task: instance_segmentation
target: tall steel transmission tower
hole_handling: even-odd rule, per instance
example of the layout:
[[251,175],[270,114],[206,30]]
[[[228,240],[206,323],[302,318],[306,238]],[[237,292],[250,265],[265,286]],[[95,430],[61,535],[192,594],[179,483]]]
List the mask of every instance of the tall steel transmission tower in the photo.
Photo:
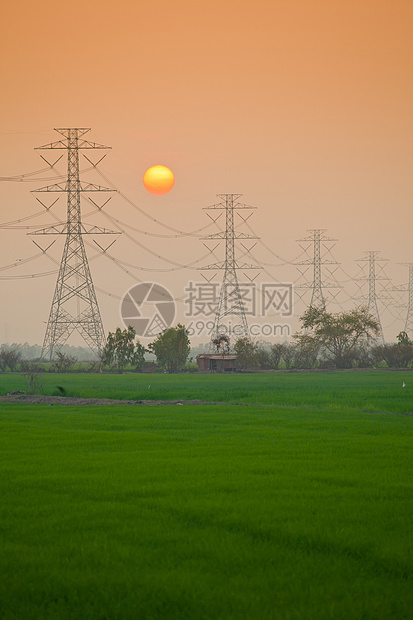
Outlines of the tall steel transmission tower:
[[413,340],[413,263],[406,263],[409,268],[409,273],[408,296],[408,302],[406,320],[404,330],[409,337]]
[[376,281],[381,280],[389,280],[386,276],[376,274],[376,265],[380,265],[383,270],[381,263],[388,262],[388,259],[383,259],[378,257],[379,253],[378,251],[365,251],[366,257],[357,260],[357,262],[368,262],[368,276],[360,279],[368,282],[368,286],[367,309],[369,314],[375,318],[379,325],[380,331],[380,338],[384,344],[384,334],[378,308],[377,299],[382,298],[377,296],[376,287]]
[[[110,192],[115,191],[94,184],[81,182],[79,174],[79,150],[88,149],[106,149],[110,148],[84,139],[84,135],[91,130],[86,128],[63,128],[55,130],[64,137],[58,141],[37,148],[36,150],[67,150],[67,183],[58,183],[33,191],[40,193],[67,192],[67,222],[36,231],[31,235],[65,235],[66,239],[49,317],[41,357],[53,359],[54,352],[59,350],[75,329],[80,334],[91,349],[100,353],[104,345],[105,339],[102,321],[83,240],[83,235],[110,234],[118,234],[103,228],[83,224],[81,218],[81,193],[86,192]],[[96,167],[89,158],[85,156],[92,166]],[[40,199],[35,197],[49,210]]]
[[[259,267],[249,264],[236,262],[235,253],[235,240],[252,240],[258,237],[235,231],[234,222],[234,211],[256,209],[238,202],[242,194],[217,194],[223,201],[204,209],[208,210],[225,210],[226,220],[226,230],[204,237],[205,240],[225,240],[225,258],[223,262],[214,263],[202,268],[202,270],[224,270],[223,279],[218,304],[216,309],[213,327],[211,334],[211,342],[221,334],[233,335],[237,338],[249,338],[249,332],[244,305],[237,275],[237,270],[259,269]],[[228,316],[236,320],[231,326],[229,334],[225,321]]]
[[[339,285],[323,282],[322,276],[322,265],[338,265],[337,261],[324,258],[321,251],[322,247],[326,248],[326,242],[336,242],[337,240],[329,238],[324,235],[326,229],[310,229],[308,232],[312,233],[308,237],[297,240],[300,242],[312,242],[313,246],[313,257],[301,262],[295,264],[298,265],[313,266],[313,279],[311,283],[304,284],[295,286],[296,289],[311,289],[312,291],[310,306],[317,307],[325,307],[326,303],[322,288],[337,288]],[[330,275],[333,275],[334,272],[330,270]],[[303,248],[306,252],[309,248]],[[303,276],[305,272],[301,272]],[[328,250],[330,252],[332,248]]]

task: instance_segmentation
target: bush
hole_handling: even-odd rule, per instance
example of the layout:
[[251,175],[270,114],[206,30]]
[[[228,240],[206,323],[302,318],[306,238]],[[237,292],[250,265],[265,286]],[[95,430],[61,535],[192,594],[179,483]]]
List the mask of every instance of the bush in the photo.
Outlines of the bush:
[[239,369],[244,370],[255,370],[259,367],[259,363],[258,346],[247,338],[241,338],[235,342],[234,349],[237,356],[237,365]]
[[3,371],[7,370],[8,367],[10,371],[14,372],[17,368],[22,359],[21,351],[13,347],[13,348],[6,347],[5,345],[2,345],[0,352],[0,369]]
[[384,360],[389,368],[406,368],[412,365],[413,361],[413,344],[399,344],[386,344],[374,347],[373,352],[374,358],[378,364],[379,363]]
[[77,361],[77,358],[64,353],[62,351],[58,351],[56,354],[55,364],[56,372],[62,373],[67,372],[74,367]]

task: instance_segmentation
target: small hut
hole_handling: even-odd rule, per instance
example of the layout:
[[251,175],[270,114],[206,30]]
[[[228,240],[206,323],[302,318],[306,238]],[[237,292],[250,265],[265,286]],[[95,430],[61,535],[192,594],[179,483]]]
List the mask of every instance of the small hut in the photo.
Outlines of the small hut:
[[198,366],[199,371],[226,372],[232,372],[237,370],[237,356],[234,354],[208,354],[204,353],[197,356],[197,360]]

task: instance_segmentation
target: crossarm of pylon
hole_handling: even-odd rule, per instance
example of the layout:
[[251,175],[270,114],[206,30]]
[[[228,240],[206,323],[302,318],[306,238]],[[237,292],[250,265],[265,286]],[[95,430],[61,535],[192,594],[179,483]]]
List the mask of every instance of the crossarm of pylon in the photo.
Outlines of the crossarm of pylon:
[[105,234],[118,235],[123,234],[119,231],[115,231],[101,227],[95,226],[91,226],[93,225],[88,226],[82,223],[82,234],[88,234],[92,235],[99,234]]
[[37,147],[33,150],[40,150],[59,149],[63,149],[67,150],[68,148],[67,143],[62,140],[61,140]]
[[54,184],[40,188],[31,191],[31,193],[46,192],[67,192],[67,183],[63,184],[58,183],[60,184]]
[[209,235],[201,238],[202,240],[217,239],[223,240],[226,238],[225,233],[226,232],[221,231],[220,232]]
[[27,234],[31,236],[34,235],[58,234],[60,235],[64,234],[67,234],[67,224],[60,224],[62,225],[58,225],[47,227]]
[[[296,265],[310,265],[314,264],[314,260],[312,259],[308,259],[308,260],[301,262],[293,263]],[[336,263],[338,262],[329,260],[323,259],[320,262],[320,264],[324,265],[329,264],[338,264]]]
[[[258,239],[258,237],[239,232],[234,234],[234,240],[239,240]],[[213,239],[225,239],[227,234],[223,231],[216,233],[207,236],[203,238],[204,240]]]
[[199,267],[196,269],[201,270],[208,270],[219,269],[217,270],[225,269],[225,262],[220,262],[222,263],[217,263],[211,264],[203,267]]
[[[199,267],[196,269],[201,270],[225,269],[226,269],[227,265],[226,266],[225,260],[224,262],[211,264],[203,267]],[[240,263],[234,262],[234,269],[261,269],[261,267],[259,266],[249,264],[245,263]]]
[[86,184],[80,183],[80,191],[84,192],[99,191],[112,192],[116,192],[116,190],[111,188],[107,188],[102,186],[89,183]]
[[93,142],[85,140],[79,140],[78,147],[80,149],[102,149],[111,150],[112,147],[110,147]]
[[259,266],[245,263],[241,263],[235,262],[235,269],[241,269],[239,270],[248,269],[261,269],[261,267]]
[[[79,183],[79,192],[96,192],[100,191],[111,192],[116,192],[116,190],[91,183]],[[68,192],[68,187],[67,183],[63,184],[59,183],[43,187],[32,191],[32,193],[45,192]]]
[[[68,150],[68,144],[63,140],[59,140],[54,142],[44,145],[35,148],[35,150],[54,150],[61,149]],[[78,149],[102,149],[109,150],[112,148],[107,146],[85,140],[79,140],[78,145]]]
[[[223,203],[216,203],[218,204],[214,204],[207,207],[203,207],[203,210],[225,210],[227,206]],[[256,207],[245,205],[238,203],[234,203],[233,207],[234,211],[237,210],[247,210],[256,209]]]

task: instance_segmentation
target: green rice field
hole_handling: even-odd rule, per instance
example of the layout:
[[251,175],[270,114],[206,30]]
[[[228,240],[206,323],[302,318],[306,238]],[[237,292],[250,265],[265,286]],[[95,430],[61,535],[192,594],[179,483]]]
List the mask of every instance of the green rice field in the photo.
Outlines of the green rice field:
[[[224,401],[224,405],[116,405],[84,406],[0,403],[0,620],[130,620],[193,620],[410,619],[413,610],[412,487],[413,372],[368,371],[324,373],[281,373],[230,375],[42,375],[43,392],[52,396],[61,385],[69,396],[131,400],[185,400]],[[0,374],[0,393],[26,388],[23,375]]]
[[[233,403],[276,405],[282,407],[295,407],[323,409],[330,411],[343,409],[355,411],[413,413],[413,371],[406,370],[400,371],[373,370],[357,372],[346,371],[325,373],[299,372],[227,374],[101,374],[71,373],[67,374],[45,373],[39,376],[43,395],[62,395],[57,386],[63,387],[68,396],[87,398],[104,398],[126,400],[154,400],[195,399]],[[23,374],[16,373],[0,373],[0,395],[12,390],[27,390],[27,382]]]

